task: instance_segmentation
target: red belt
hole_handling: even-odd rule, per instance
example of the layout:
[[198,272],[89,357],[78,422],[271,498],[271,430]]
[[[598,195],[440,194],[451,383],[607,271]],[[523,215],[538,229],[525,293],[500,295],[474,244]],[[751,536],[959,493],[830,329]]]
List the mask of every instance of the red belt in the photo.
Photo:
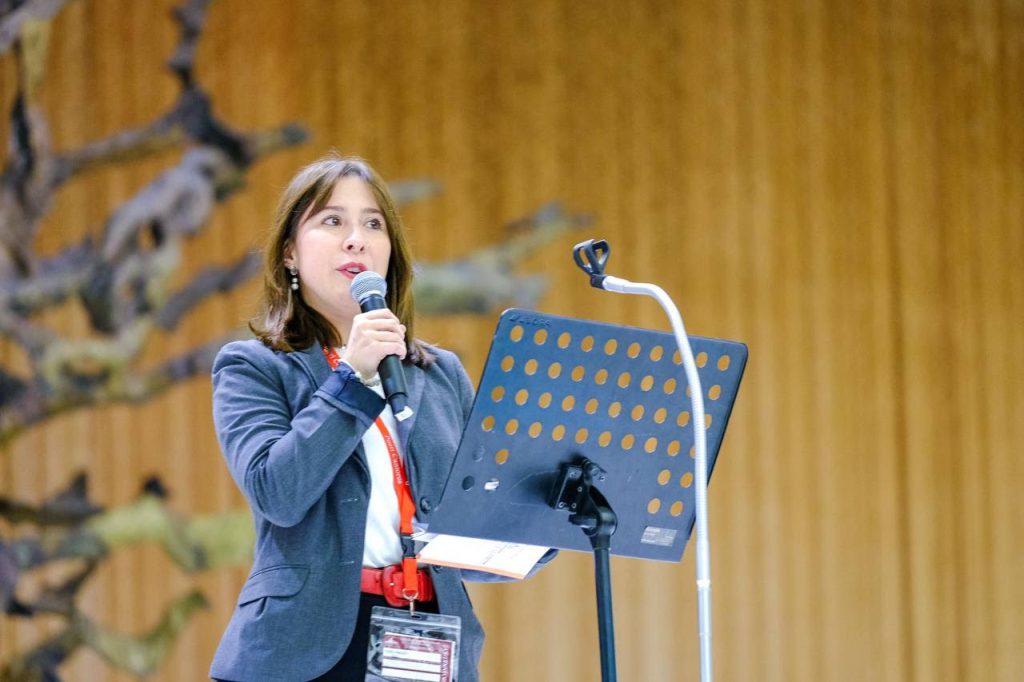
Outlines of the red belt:
[[[397,608],[403,608],[409,606],[409,600],[405,597],[403,567],[399,564],[378,568],[363,567],[361,577],[361,591],[367,593],[383,596],[390,606]],[[418,585],[415,590],[411,590],[409,594],[414,594],[413,599],[420,602],[428,602],[434,600],[434,592],[431,578],[428,570],[417,570]]]

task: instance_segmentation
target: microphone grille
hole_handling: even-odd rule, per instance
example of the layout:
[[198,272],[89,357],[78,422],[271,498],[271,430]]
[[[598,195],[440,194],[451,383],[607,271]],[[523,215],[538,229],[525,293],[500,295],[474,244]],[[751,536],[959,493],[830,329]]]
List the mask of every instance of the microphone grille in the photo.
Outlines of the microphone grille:
[[351,295],[357,302],[362,303],[365,298],[371,294],[376,293],[385,298],[387,291],[387,284],[385,280],[382,276],[375,272],[367,270],[359,273],[353,279],[350,287]]

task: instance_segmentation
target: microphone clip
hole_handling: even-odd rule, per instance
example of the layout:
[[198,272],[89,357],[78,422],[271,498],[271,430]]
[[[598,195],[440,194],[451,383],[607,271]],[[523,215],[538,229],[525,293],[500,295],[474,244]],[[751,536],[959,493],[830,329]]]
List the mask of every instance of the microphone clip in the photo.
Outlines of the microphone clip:
[[595,240],[591,239],[577,244],[573,250],[573,256],[576,263],[589,277],[591,286],[596,288],[603,289],[603,282],[607,276],[604,272],[605,265],[610,254],[610,247],[606,240]]

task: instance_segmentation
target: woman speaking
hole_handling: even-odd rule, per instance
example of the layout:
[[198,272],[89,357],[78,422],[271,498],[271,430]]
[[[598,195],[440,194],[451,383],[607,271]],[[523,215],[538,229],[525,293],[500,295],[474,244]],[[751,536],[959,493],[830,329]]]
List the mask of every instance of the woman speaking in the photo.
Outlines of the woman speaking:
[[[265,254],[262,312],[250,325],[257,339],[230,343],[220,351],[213,368],[214,420],[220,444],[232,476],[251,507],[256,529],[254,565],[212,662],[211,677],[239,682],[275,680],[364,680],[371,608],[403,605],[413,598],[415,610],[460,616],[459,681],[475,681],[484,635],[464,589],[459,569],[414,566],[409,535],[412,515],[425,522],[439,499],[472,404],[473,388],[463,367],[453,354],[415,339],[411,255],[402,223],[386,186],[373,169],[359,159],[330,156],[301,169],[283,193]],[[377,368],[389,354],[401,358],[412,416],[398,421],[383,396]],[[386,308],[363,313],[349,290],[355,277],[366,270],[386,278]]]

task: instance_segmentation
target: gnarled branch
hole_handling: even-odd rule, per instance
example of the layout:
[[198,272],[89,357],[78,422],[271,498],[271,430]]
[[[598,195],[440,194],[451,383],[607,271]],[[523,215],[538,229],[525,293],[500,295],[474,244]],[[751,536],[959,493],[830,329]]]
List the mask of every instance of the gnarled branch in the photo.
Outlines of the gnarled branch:
[[201,592],[194,590],[178,598],[166,608],[158,624],[142,636],[134,636],[123,634],[97,624],[78,611],[73,613],[67,627],[29,651],[15,657],[0,671],[0,682],[51,682],[59,679],[57,668],[80,647],[85,646],[95,651],[112,665],[138,676],[146,676],[155,671],[166,657],[177,638],[197,610],[207,607],[208,602]]

